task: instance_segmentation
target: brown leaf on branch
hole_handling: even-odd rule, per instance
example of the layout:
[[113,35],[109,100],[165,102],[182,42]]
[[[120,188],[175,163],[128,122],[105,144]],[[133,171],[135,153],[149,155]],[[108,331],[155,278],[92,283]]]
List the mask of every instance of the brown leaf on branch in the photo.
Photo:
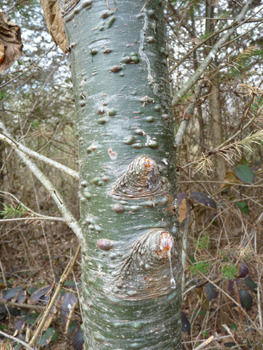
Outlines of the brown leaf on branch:
[[230,187],[233,183],[236,184],[240,183],[241,182],[234,172],[230,171],[228,172],[227,172],[223,181],[224,183],[220,185],[221,189],[224,189]]
[[66,51],[67,43],[66,35],[64,31],[64,27],[58,0],[40,0],[41,3],[43,11],[49,31],[52,37],[55,42],[65,54]]
[[0,74],[12,66],[14,62],[18,60],[21,57],[22,53],[21,32],[20,27],[14,23],[10,21],[4,12],[0,12]]

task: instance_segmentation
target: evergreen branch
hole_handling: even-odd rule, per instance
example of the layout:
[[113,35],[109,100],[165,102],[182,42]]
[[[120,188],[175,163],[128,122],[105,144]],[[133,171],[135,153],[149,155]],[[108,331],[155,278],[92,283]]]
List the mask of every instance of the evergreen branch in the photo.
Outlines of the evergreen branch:
[[[51,219],[51,217],[44,215],[41,214],[34,211],[28,207],[22,202],[14,195],[11,193],[3,191],[0,191],[0,196],[7,198],[11,197],[12,199],[10,200],[14,199],[17,203],[25,208],[28,215],[32,215],[31,218],[32,216],[46,218]],[[59,221],[64,221],[64,219],[62,218],[53,218],[55,219],[59,219]]]
[[229,31],[222,36],[213,47],[203,62],[196,71],[188,80],[183,86],[174,96],[172,101],[172,105],[175,106],[189,90],[198,80],[215,57],[223,45],[227,42],[238,26],[246,22],[248,19],[243,20],[244,17],[248,10],[249,10],[253,0],[247,1],[239,15],[238,15],[234,21],[233,26]]
[[8,136],[6,129],[2,121],[0,121],[0,140],[6,142],[16,149],[20,150],[21,151],[29,156],[41,161],[73,177],[78,180],[79,176],[78,172],[75,171],[62,164],[61,164],[30,149],[22,144],[18,142],[13,140],[12,137]]
[[222,147],[218,147],[205,153],[200,157],[188,164],[185,166],[189,166],[191,164],[196,164],[195,173],[200,171],[206,175],[207,175],[208,171],[212,171],[213,163],[209,157],[212,155],[218,155],[220,156],[231,165],[235,164],[232,159],[234,157],[240,158],[242,154],[242,150],[247,150],[248,152],[252,152],[251,144],[255,144],[260,145],[263,141],[263,129],[257,132],[249,135],[245,138],[243,140],[237,141],[229,145],[226,145]]
[[0,215],[4,216],[4,220],[5,219],[12,217],[10,218],[15,218],[15,217],[17,214],[20,219],[22,215],[23,216],[27,214],[27,210],[26,209],[23,205],[20,204],[15,208],[11,203],[8,207],[5,203],[3,204],[4,208],[1,212],[0,210]]

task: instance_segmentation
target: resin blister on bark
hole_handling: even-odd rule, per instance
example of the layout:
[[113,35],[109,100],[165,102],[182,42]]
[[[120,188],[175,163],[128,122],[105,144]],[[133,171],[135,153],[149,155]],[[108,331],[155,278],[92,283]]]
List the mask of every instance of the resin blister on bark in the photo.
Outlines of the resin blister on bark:
[[170,278],[171,287],[172,289],[176,288],[176,283],[173,275],[172,262],[171,253],[174,246],[174,240],[170,233],[166,232],[163,232],[160,236],[160,248],[163,252],[167,253],[169,261],[170,269]]
[[175,282],[173,269],[172,265],[175,263],[176,251],[173,237],[169,232],[162,229],[152,229],[145,234],[137,241],[136,241],[131,250],[123,259],[122,263],[114,269],[114,277],[113,281],[109,283],[108,287],[111,293],[113,293],[122,299],[133,299],[135,300],[150,299],[169,294],[171,293],[171,289],[175,289]]
[[112,194],[119,197],[135,199],[150,197],[154,195],[162,194],[167,191],[162,181],[158,167],[156,163],[153,159],[148,156],[139,156],[131,163],[126,171],[116,182],[112,191]]

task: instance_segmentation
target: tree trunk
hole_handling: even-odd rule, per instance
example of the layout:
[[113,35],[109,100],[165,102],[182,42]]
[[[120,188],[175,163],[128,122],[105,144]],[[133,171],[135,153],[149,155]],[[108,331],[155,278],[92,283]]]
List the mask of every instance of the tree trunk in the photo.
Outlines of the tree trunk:
[[[214,148],[220,145],[223,141],[222,117],[221,113],[221,109],[220,92],[218,87],[214,84],[213,84],[210,91],[209,102],[211,116],[212,128],[212,140],[213,146]],[[224,160],[224,159],[219,156],[215,156],[215,160],[216,176],[219,181],[223,181],[224,178],[226,173],[226,164]]]
[[60,1],[69,48],[78,121],[81,218],[84,240],[82,244],[82,283],[85,344],[87,349],[166,349],[181,349],[181,265],[178,244],[179,236],[175,211],[176,193],[174,140],[170,91],[167,71],[162,1],[154,0],[147,2],[139,0],[109,2],[112,9],[108,9],[106,0],[82,0],[73,8],[75,1]]
[[[0,141],[0,190],[4,191],[5,190],[4,185],[4,146],[5,148],[4,142]],[[4,203],[4,197],[2,196],[0,196],[0,211],[3,211],[4,207],[3,205]],[[1,218],[5,215],[0,215],[0,219]]]
[[[215,78],[212,82],[212,85],[209,96],[209,107],[211,116],[212,136],[212,143],[214,148],[220,145],[223,141],[223,129],[221,109],[220,92],[219,85]],[[206,2],[206,35],[209,36],[213,32],[214,28],[214,23],[212,20],[214,17],[214,6],[216,5],[211,5],[212,1],[208,0]],[[223,182],[226,172],[226,164],[223,158],[216,156],[215,159],[216,179]],[[207,43],[211,46],[213,46],[215,40],[212,39]],[[217,65],[217,57],[215,57],[214,65]],[[206,52],[207,57],[208,52]]]

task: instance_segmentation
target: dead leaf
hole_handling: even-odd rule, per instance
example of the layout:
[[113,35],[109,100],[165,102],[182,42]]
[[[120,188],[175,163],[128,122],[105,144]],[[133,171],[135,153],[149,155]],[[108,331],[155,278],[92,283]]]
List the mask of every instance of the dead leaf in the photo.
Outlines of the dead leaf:
[[186,199],[185,197],[182,201],[181,205],[179,205],[179,221],[180,223],[183,222],[183,221],[186,217],[187,211],[187,206]]
[[47,330],[50,326],[54,318],[57,313],[58,309],[57,311],[57,305],[60,299],[60,295],[56,300],[50,311],[46,320],[43,326],[43,331]]
[[230,171],[231,172],[227,172],[224,178],[223,182],[224,182],[221,186],[222,189],[227,188],[231,186],[231,183],[237,183],[237,184],[241,182],[234,172]]
[[60,48],[64,53],[66,52],[67,44],[66,34],[65,34],[64,30],[64,26],[63,22],[59,5],[59,0],[40,0],[48,28],[49,31],[53,39]]
[[14,23],[10,21],[4,12],[0,12],[0,74],[2,73],[13,65],[15,61],[16,61],[21,57],[22,53],[21,32],[20,27]]
[[3,44],[2,43],[1,41],[0,44],[0,63],[2,63],[4,59],[5,55],[5,48]]
[[187,120],[191,118],[192,116],[192,115],[185,113],[184,116],[184,120]]

